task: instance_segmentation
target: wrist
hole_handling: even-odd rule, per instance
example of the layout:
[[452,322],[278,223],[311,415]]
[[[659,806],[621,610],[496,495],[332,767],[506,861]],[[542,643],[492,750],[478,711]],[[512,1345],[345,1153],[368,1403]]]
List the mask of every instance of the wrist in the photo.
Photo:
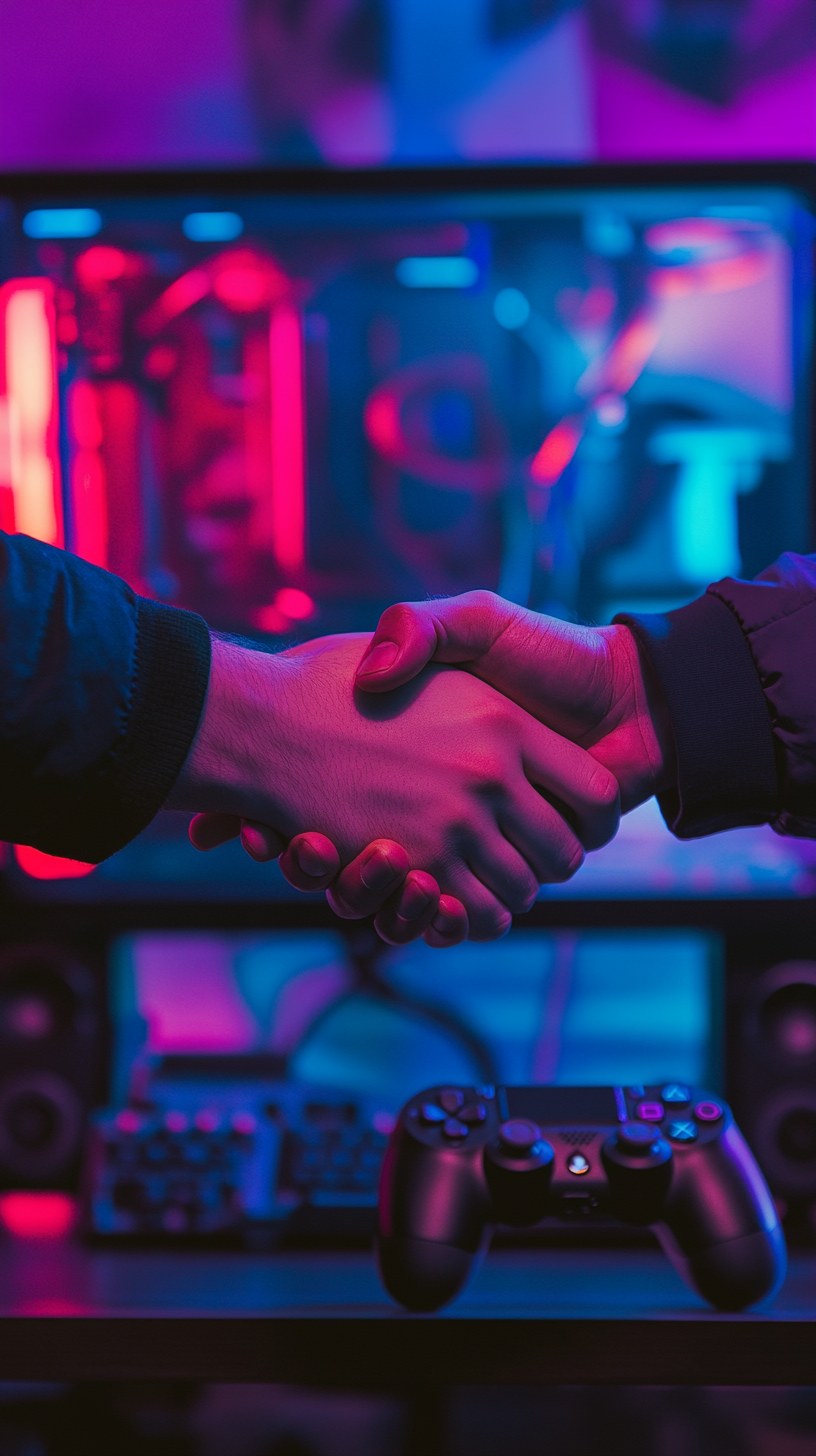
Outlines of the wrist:
[[[280,694],[283,667],[279,658],[212,637],[211,669],[207,695],[197,734],[165,806],[172,809],[235,814],[273,824],[275,809],[268,785],[277,775],[267,773],[274,759],[274,727],[276,702]],[[263,757],[265,773],[259,777],[259,752]]]
[[603,761],[617,776],[620,784],[624,812],[673,787],[676,782],[676,753],[668,706],[659,682],[635,636],[626,626],[617,624],[601,630],[612,657],[616,723],[597,746],[604,749]]

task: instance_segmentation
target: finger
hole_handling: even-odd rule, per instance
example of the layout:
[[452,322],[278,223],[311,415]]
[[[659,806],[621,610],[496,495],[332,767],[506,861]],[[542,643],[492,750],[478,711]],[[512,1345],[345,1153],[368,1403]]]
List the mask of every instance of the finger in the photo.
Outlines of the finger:
[[316,832],[306,832],[294,837],[280,855],[280,868],[287,881],[295,888],[302,891],[319,891],[327,888],[337,874],[340,866],[339,855],[333,843],[326,836]]
[[620,790],[615,776],[583,749],[539,723],[528,718],[522,721],[522,760],[526,776],[569,821],[584,849],[597,849],[611,840],[617,830],[620,817]]
[[464,941],[468,934],[468,918],[464,905],[454,897],[442,894],[440,898],[438,911],[423,937],[426,943],[433,948],[450,948]]
[[354,685],[372,693],[390,690],[410,680],[431,660],[443,663],[465,665],[485,656],[510,623],[518,618],[521,609],[490,592],[479,590],[432,602],[397,604],[385,610],[357,671]]
[[190,841],[198,850],[207,851],[240,836],[242,819],[238,816],[219,813],[202,813],[194,816],[189,825],[188,834]]
[[485,888],[491,891],[507,910],[515,914],[526,912],[535,901],[541,881],[537,878],[526,858],[506,836],[494,833],[487,841],[480,840],[473,846],[467,856],[467,862],[470,869]]
[[508,932],[512,924],[512,914],[507,905],[480,880],[469,866],[460,863],[448,875],[450,891],[464,907],[468,920],[468,939],[476,942],[491,941],[500,938]]
[[393,841],[382,839],[373,842],[344,869],[327,892],[327,898],[332,909],[343,918],[354,919],[377,913],[393,893],[403,884],[409,871],[410,863],[405,850]]
[[[505,839],[522,858],[536,884],[536,893],[523,908],[528,910],[536,897],[539,885],[550,883],[561,883],[571,878],[580,867],[585,857],[583,846],[573,827],[554,806],[525,780],[523,784],[519,784],[511,800],[499,811],[498,822]],[[472,868],[479,877],[496,889],[495,874],[484,861],[478,849],[468,857]]]
[[267,862],[278,858],[286,847],[286,839],[269,826],[253,821],[242,819],[241,824],[241,842],[244,849],[249,856],[258,862]]
[[382,939],[392,945],[405,945],[421,937],[430,927],[439,910],[440,896],[439,886],[432,876],[422,871],[410,871],[401,887],[377,915],[374,922],[375,928]]

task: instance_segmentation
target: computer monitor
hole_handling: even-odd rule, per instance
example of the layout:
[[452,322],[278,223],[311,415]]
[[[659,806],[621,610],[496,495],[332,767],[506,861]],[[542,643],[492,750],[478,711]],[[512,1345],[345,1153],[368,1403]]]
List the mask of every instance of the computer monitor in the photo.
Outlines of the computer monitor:
[[[782,551],[811,547],[813,168],[771,166],[739,169],[465,169],[441,171],[5,178],[0,215],[5,391],[0,407],[7,447],[0,454],[0,524],[50,540],[122,575],[140,592],[202,612],[211,625],[275,646],[329,632],[371,629],[389,602],[484,587],[559,618],[606,623],[620,610],[662,611],[690,600],[721,575],[755,573]],[[816,889],[813,847],[748,829],[699,846],[673,843],[651,804],[630,820],[622,836],[554,895],[801,895]],[[270,868],[250,865],[235,846],[198,858],[176,816],[162,816],[134,844],[94,871],[65,867],[23,847],[8,860],[11,880],[27,893],[79,899],[191,895],[261,898],[290,893]]]

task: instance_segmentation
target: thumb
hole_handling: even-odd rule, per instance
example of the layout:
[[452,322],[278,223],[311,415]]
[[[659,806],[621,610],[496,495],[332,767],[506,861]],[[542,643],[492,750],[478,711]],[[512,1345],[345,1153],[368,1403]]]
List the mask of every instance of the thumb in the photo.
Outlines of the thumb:
[[398,687],[411,680],[431,661],[463,665],[472,663],[486,654],[519,609],[489,591],[474,591],[454,597],[434,601],[398,604],[385,610],[357,670],[355,686],[369,692],[384,692]]

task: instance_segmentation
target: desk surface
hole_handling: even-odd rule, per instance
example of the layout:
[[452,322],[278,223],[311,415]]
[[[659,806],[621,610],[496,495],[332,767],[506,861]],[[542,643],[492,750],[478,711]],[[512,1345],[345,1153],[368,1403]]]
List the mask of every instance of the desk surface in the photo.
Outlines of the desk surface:
[[362,1252],[279,1252],[268,1254],[91,1250],[72,1240],[26,1241],[6,1238],[0,1248],[0,1369],[4,1380],[160,1378],[272,1381],[388,1389],[459,1383],[811,1385],[816,1377],[816,1257],[793,1257],[787,1283],[770,1308],[745,1315],[716,1315],[687,1290],[659,1251],[571,1249],[498,1251],[490,1255],[464,1297],[438,1316],[407,1315],[382,1294],[372,1256]]

